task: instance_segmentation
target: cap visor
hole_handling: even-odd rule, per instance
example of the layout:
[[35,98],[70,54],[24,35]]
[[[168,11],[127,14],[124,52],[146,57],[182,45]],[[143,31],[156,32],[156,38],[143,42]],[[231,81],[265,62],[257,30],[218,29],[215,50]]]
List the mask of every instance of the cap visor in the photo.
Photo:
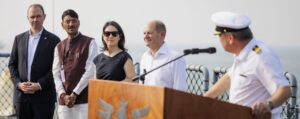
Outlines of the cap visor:
[[213,35],[217,36],[221,34],[221,32],[216,31]]

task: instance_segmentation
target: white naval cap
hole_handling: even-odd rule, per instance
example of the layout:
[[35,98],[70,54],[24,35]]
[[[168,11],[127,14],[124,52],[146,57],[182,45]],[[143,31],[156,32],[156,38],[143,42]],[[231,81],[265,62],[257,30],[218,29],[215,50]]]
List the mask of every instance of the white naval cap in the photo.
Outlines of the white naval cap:
[[231,12],[216,12],[218,13],[214,13],[211,17],[212,20],[216,26],[216,30],[215,35],[219,35],[223,33],[229,32],[233,32],[240,31],[246,29],[248,29],[248,27],[251,23],[251,19],[248,17],[244,15],[239,14]]

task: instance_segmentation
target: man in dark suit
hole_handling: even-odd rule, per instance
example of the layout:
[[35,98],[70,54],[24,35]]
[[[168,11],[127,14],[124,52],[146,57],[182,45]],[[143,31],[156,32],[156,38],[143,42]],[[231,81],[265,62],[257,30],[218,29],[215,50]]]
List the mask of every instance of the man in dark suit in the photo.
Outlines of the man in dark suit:
[[27,12],[27,16],[29,23],[31,27],[30,30],[20,34],[16,36],[13,46],[9,63],[9,68],[11,73],[11,77],[14,83],[16,89],[15,94],[16,110],[18,119],[52,119],[55,107],[56,98],[56,94],[52,71],[52,67],[55,47],[60,40],[57,36],[51,33],[44,29],[43,24],[46,16],[43,9],[42,5],[38,4],[33,4],[29,6]]

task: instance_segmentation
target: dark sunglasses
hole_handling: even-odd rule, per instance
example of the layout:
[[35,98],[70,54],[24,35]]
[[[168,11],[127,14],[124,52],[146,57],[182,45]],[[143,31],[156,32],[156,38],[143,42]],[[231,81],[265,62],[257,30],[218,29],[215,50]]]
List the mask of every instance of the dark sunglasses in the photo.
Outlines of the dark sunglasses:
[[119,32],[117,31],[107,31],[106,33],[106,30],[103,34],[105,35],[103,36],[109,37],[111,34],[114,38],[115,37],[119,35]]

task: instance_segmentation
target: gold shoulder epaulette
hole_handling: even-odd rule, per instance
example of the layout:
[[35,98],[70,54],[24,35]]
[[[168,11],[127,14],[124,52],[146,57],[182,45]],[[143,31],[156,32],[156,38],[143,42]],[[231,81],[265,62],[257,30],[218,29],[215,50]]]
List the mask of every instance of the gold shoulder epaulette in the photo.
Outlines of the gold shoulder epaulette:
[[252,50],[258,54],[262,53],[261,52],[261,48],[260,48],[256,45],[255,45]]

